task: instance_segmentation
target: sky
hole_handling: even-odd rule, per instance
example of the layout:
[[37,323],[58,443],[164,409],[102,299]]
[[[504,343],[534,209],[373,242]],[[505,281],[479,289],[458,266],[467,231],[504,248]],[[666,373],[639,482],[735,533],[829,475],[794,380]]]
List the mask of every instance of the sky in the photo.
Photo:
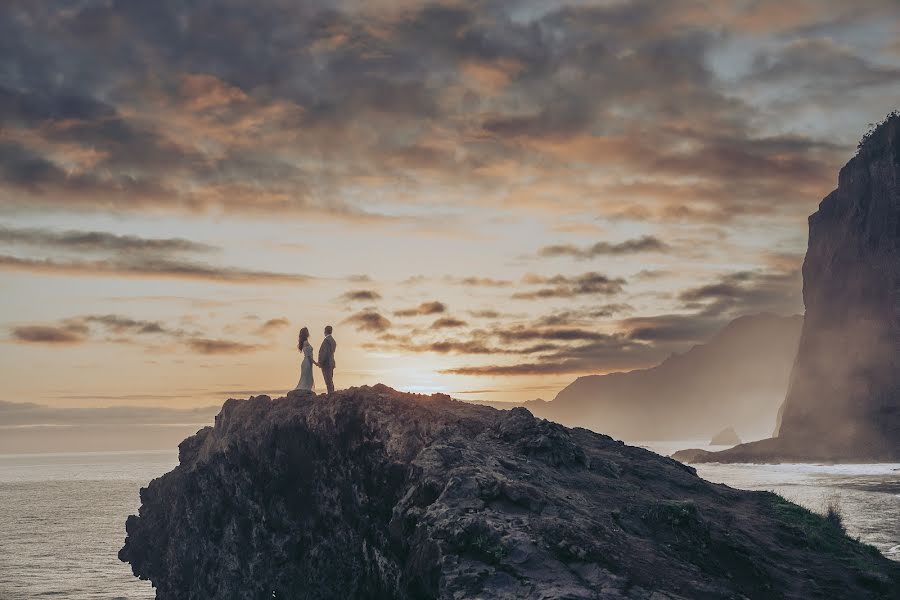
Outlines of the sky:
[[224,0],[6,0],[0,13],[0,374],[5,400],[65,408],[121,405],[193,408],[255,393],[283,394],[299,380],[298,328],[308,326],[316,347],[327,323],[335,327],[338,388],[382,382],[400,389],[484,400],[549,399],[578,376],[647,367],[704,341],[736,316],[761,312],[802,314],[801,270],[808,218],[831,189],[864,132],[900,104],[900,7],[895,0],[827,0],[479,2]]

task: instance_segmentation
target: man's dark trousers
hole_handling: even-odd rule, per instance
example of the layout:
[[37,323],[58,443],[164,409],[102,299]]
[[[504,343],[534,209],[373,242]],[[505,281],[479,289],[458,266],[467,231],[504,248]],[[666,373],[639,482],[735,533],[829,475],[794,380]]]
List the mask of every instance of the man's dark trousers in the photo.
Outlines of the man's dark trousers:
[[325,382],[328,394],[332,394],[334,391],[334,385],[333,381],[334,367],[323,367],[322,370],[323,378]]

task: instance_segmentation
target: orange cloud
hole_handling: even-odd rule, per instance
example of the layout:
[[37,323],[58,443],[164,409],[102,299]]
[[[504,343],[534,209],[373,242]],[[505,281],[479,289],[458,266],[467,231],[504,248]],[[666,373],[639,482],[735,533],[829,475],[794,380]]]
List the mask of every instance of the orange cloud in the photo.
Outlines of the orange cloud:
[[507,59],[502,59],[494,61],[464,61],[460,66],[460,73],[482,91],[491,95],[499,93],[509,84],[512,79],[524,69],[524,65],[519,61]]

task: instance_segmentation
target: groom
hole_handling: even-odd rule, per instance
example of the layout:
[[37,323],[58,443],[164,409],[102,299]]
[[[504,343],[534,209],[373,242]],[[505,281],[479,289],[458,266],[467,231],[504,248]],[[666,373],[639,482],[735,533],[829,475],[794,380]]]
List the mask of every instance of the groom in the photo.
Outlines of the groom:
[[333,376],[335,365],[334,355],[336,348],[336,342],[332,336],[332,326],[328,325],[324,330],[325,337],[323,340],[318,353],[318,363],[322,371],[328,394],[332,394],[334,390]]

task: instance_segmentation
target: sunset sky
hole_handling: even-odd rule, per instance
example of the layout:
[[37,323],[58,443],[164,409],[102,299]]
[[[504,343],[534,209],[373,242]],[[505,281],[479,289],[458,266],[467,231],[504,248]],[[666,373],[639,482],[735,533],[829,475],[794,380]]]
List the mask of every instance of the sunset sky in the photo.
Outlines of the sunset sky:
[[338,387],[382,382],[401,389],[489,400],[549,399],[578,375],[646,367],[704,340],[742,313],[802,313],[800,266],[806,246],[806,218],[836,183],[837,174],[870,124],[900,105],[900,4],[895,0],[835,0],[479,2],[224,0],[5,0],[0,18],[0,400],[74,407],[122,404],[191,407],[255,393],[284,393],[300,378],[296,331],[306,324],[317,348],[326,323],[335,327]]

